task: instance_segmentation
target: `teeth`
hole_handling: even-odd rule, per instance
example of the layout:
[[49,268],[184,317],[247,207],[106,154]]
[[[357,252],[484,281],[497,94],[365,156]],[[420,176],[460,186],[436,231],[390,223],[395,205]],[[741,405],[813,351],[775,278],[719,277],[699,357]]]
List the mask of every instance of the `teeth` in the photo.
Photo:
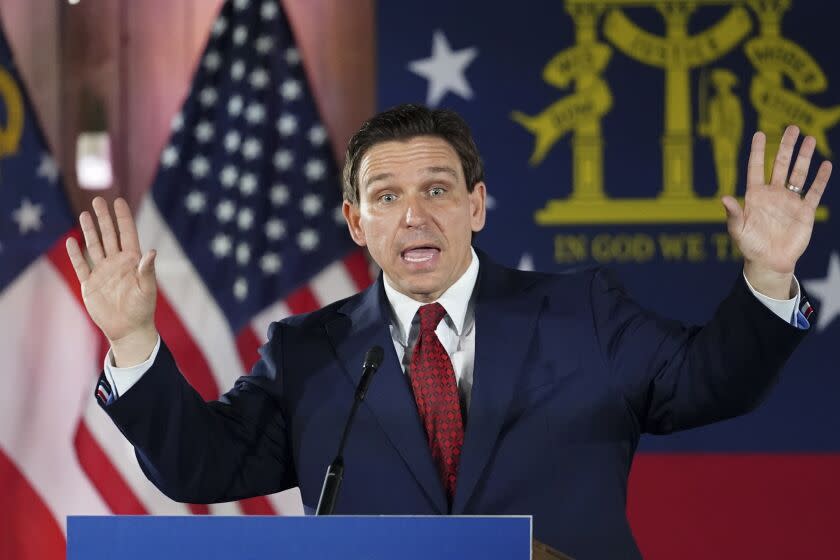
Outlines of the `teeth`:
[[406,261],[410,262],[415,263],[427,262],[433,258],[435,251],[434,249],[412,249],[414,250],[409,250],[404,253],[403,257]]

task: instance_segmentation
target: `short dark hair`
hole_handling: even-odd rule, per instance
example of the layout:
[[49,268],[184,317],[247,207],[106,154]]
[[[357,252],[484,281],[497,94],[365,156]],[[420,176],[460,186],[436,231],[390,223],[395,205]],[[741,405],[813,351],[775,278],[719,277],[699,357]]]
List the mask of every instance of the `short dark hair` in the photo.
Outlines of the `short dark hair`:
[[363,124],[350,140],[348,144],[343,172],[343,198],[354,205],[359,203],[359,190],[358,177],[360,162],[368,150],[376,144],[389,141],[406,141],[418,136],[435,136],[447,141],[457,153],[461,162],[468,192],[473,192],[475,185],[484,180],[483,164],[472,136],[469,127],[462,117],[453,111],[444,109],[431,109],[422,105],[402,104],[375,115]]

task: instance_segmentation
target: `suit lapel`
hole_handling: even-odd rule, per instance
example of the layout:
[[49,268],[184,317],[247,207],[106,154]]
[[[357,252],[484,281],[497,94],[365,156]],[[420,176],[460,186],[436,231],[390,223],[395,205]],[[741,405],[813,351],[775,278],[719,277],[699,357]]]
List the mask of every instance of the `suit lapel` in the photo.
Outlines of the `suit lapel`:
[[474,378],[467,424],[452,514],[462,514],[488,461],[496,442],[511,401],[515,384],[526,356],[543,299],[535,296],[519,295],[526,285],[517,286],[511,273],[491,262],[482,255],[478,284],[475,311],[476,338],[475,347]]
[[430,453],[425,432],[419,417],[409,383],[398,360],[389,329],[390,316],[380,275],[380,279],[357,299],[352,300],[339,310],[345,316],[326,324],[327,333],[354,387],[358,385],[365,353],[372,345],[380,345],[384,351],[384,359],[371,384],[363,404],[373,413],[379,424],[439,513],[447,513],[445,492]]

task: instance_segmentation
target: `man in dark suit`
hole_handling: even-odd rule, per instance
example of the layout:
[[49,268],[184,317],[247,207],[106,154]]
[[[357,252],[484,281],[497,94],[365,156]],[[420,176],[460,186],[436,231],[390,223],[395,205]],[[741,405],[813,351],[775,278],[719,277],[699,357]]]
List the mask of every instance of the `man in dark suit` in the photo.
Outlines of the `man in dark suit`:
[[101,239],[88,212],[80,217],[93,267],[72,240],[67,249],[80,280],[89,313],[111,342],[111,352],[96,392],[102,406],[134,445],[144,473],[169,497],[184,502],[228,501],[299,486],[305,506],[314,506],[349,409],[366,349],[379,344],[386,356],[359,412],[345,452],[346,476],[336,513],[383,514],[533,514],[534,536],[578,558],[639,557],[625,515],[627,477],[641,432],[668,433],[745,413],[760,401],[809,327],[793,271],[810,238],[815,212],[832,166],[824,162],[807,192],[801,194],[816,142],[806,137],[791,168],[798,129],[786,130],[769,185],[764,180],[764,135],[753,137],[744,208],[734,198],[724,198],[730,234],[745,256],[744,272],[707,326],[688,328],[640,309],[606,270],[560,275],[519,272],[502,267],[472,248],[471,239],[484,226],[486,189],[480,160],[466,124],[454,113],[403,105],[370,119],[350,142],[345,167],[344,214],[354,241],[366,247],[384,272],[370,289],[312,313],[273,323],[257,366],[217,402],[205,403],[181,375],[154,326],[154,250],[142,256],[129,209],[123,200],[115,202],[116,228],[102,199],[94,201]]

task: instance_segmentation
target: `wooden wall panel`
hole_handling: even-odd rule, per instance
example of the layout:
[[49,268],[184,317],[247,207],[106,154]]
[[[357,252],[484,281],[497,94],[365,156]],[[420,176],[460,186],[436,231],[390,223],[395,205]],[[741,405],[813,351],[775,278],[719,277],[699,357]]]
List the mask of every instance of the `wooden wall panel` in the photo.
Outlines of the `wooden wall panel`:
[[123,32],[121,58],[123,66],[120,88],[123,100],[124,110],[119,116],[125,130],[119,148],[123,159],[124,187],[121,191],[135,208],[152,182],[158,167],[159,153],[169,138],[171,119],[178,111],[188,91],[195,65],[204,47],[209,30],[222,2],[218,0],[145,0],[141,2],[122,2],[123,14],[121,21]]
[[[120,126],[120,120],[112,117],[122,111],[119,87],[121,70],[119,57],[120,43],[119,23],[121,14],[120,3],[107,0],[86,0],[76,5],[59,2],[59,62],[60,111],[58,116],[61,142],[61,148],[58,159],[72,205],[77,209],[89,206],[90,200],[100,192],[80,189],[75,175],[76,141],[79,133],[84,127],[82,116],[83,95],[100,99],[104,106],[108,119],[108,127],[112,140],[121,138],[126,132]],[[122,181],[121,170],[122,162],[119,151],[112,148],[112,156],[115,178],[115,188],[110,192],[100,193],[110,196],[113,191],[118,191]],[[45,0],[37,0],[34,4],[42,4]]]
[[296,34],[320,109],[330,133],[338,160],[342,161],[347,142],[362,123],[375,112],[375,33],[374,0],[284,0],[288,15]]
[[[170,121],[186,94],[195,64],[223,0],[82,0],[77,6],[54,0],[0,0],[0,16],[41,122],[64,175],[71,201],[77,210],[88,205],[95,193],[80,190],[75,179],[75,143],[79,132],[82,93],[87,87],[106,103],[112,145],[116,185],[102,194],[109,198],[123,193],[135,207],[154,177],[160,150],[168,138]],[[281,0],[293,25],[321,112],[334,140],[337,156],[342,154],[349,135],[374,111],[374,0]]]
[[21,0],[0,0],[0,14],[6,38],[9,43],[30,98],[47,141],[55,154],[61,150],[59,124],[60,107],[59,68],[59,6],[57,2],[40,2]]

